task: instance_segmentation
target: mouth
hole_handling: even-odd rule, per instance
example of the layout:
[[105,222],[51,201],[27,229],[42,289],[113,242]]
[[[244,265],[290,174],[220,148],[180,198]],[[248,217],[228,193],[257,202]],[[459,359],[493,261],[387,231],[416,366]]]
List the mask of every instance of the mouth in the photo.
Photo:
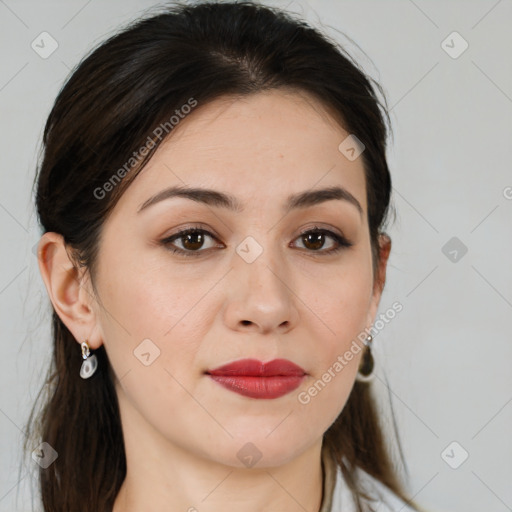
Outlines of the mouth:
[[264,363],[255,359],[242,359],[205,372],[210,378],[225,388],[231,391],[247,397],[259,399],[273,399],[278,398],[291,392],[299,386],[307,374],[304,369],[288,360],[284,359],[277,359]]

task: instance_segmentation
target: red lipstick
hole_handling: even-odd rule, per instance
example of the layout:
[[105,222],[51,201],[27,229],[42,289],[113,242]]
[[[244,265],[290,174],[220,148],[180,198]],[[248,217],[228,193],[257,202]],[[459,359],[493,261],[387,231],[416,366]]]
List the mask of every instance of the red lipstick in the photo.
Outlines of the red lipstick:
[[284,359],[277,359],[264,363],[255,359],[242,359],[206,372],[210,377],[224,387],[247,397],[263,399],[271,399],[280,397],[294,390],[299,386],[306,374],[305,370],[288,360]]

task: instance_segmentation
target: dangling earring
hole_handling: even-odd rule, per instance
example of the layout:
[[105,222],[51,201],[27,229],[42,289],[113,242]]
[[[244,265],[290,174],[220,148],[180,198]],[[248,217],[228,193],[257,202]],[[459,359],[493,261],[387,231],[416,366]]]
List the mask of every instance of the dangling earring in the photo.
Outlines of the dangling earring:
[[362,359],[356,378],[357,382],[365,382],[363,383],[371,382],[374,378],[374,360],[373,356],[371,352],[371,343],[373,339],[372,335],[368,335],[366,339],[367,343],[367,348],[363,354]]
[[91,377],[95,372],[97,368],[98,364],[96,355],[90,355],[90,350],[87,341],[81,342],[81,345],[83,362],[82,363],[80,371],[80,375],[82,379],[87,379]]

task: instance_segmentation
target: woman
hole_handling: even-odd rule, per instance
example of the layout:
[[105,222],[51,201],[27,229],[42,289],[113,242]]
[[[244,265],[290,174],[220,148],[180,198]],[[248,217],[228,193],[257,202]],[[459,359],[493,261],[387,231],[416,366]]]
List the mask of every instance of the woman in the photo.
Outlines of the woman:
[[40,487],[44,511],[213,511],[235,508],[246,511],[314,511],[419,510],[406,496],[391,461],[371,393],[373,323],[379,306],[391,243],[383,230],[389,207],[391,182],[385,154],[387,131],[382,107],[370,82],[335,43],[301,21],[274,8],[245,2],[178,4],[130,26],[98,47],[78,66],[58,96],[44,130],[44,152],[36,183],[37,210],[43,233],[38,248],[39,268],[53,306],[54,357],[47,384],[48,399],[29,432],[42,445]]

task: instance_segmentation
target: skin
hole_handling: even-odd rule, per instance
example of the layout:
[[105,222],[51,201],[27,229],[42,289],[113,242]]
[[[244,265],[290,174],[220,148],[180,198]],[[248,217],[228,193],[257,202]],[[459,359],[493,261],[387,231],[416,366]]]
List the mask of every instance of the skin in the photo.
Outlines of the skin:
[[[87,339],[92,350],[104,344],[113,368],[122,421],[127,460],[127,476],[115,502],[114,512],[166,511],[171,510],[210,512],[238,509],[246,511],[318,511],[322,500],[321,438],[344,407],[355,380],[362,351],[306,405],[299,402],[298,395],[318,380],[364,329],[372,326],[380,300],[391,243],[385,235],[381,239],[378,275],[373,276],[362,157],[350,162],[337,148],[348,135],[312,98],[303,93],[273,91],[238,99],[223,99],[198,107],[178,125],[122,197],[105,223],[101,239],[95,294],[88,274],[75,271],[58,233],[45,233],[39,243],[39,268],[55,310],[79,343]],[[224,389],[203,372],[247,356],[267,361],[277,358],[290,359],[309,373],[297,390],[276,399],[252,399]],[[235,195],[244,207],[241,213],[183,198],[166,199],[138,213],[138,208],[151,196],[171,185],[206,187]],[[333,200],[283,214],[282,205],[290,194],[337,185],[345,188],[362,204],[362,214],[349,201]],[[185,238],[174,240],[174,246],[199,255],[188,257],[174,254],[158,241],[199,223],[214,236],[186,245]],[[300,236],[302,229],[316,227],[343,234],[353,245],[329,256],[326,252],[337,244],[329,235],[319,247]],[[237,254],[236,247],[250,235],[264,251],[250,264]],[[134,354],[141,341],[149,338],[161,354],[146,367]],[[247,467],[236,455],[250,441],[263,455],[253,467]]]

